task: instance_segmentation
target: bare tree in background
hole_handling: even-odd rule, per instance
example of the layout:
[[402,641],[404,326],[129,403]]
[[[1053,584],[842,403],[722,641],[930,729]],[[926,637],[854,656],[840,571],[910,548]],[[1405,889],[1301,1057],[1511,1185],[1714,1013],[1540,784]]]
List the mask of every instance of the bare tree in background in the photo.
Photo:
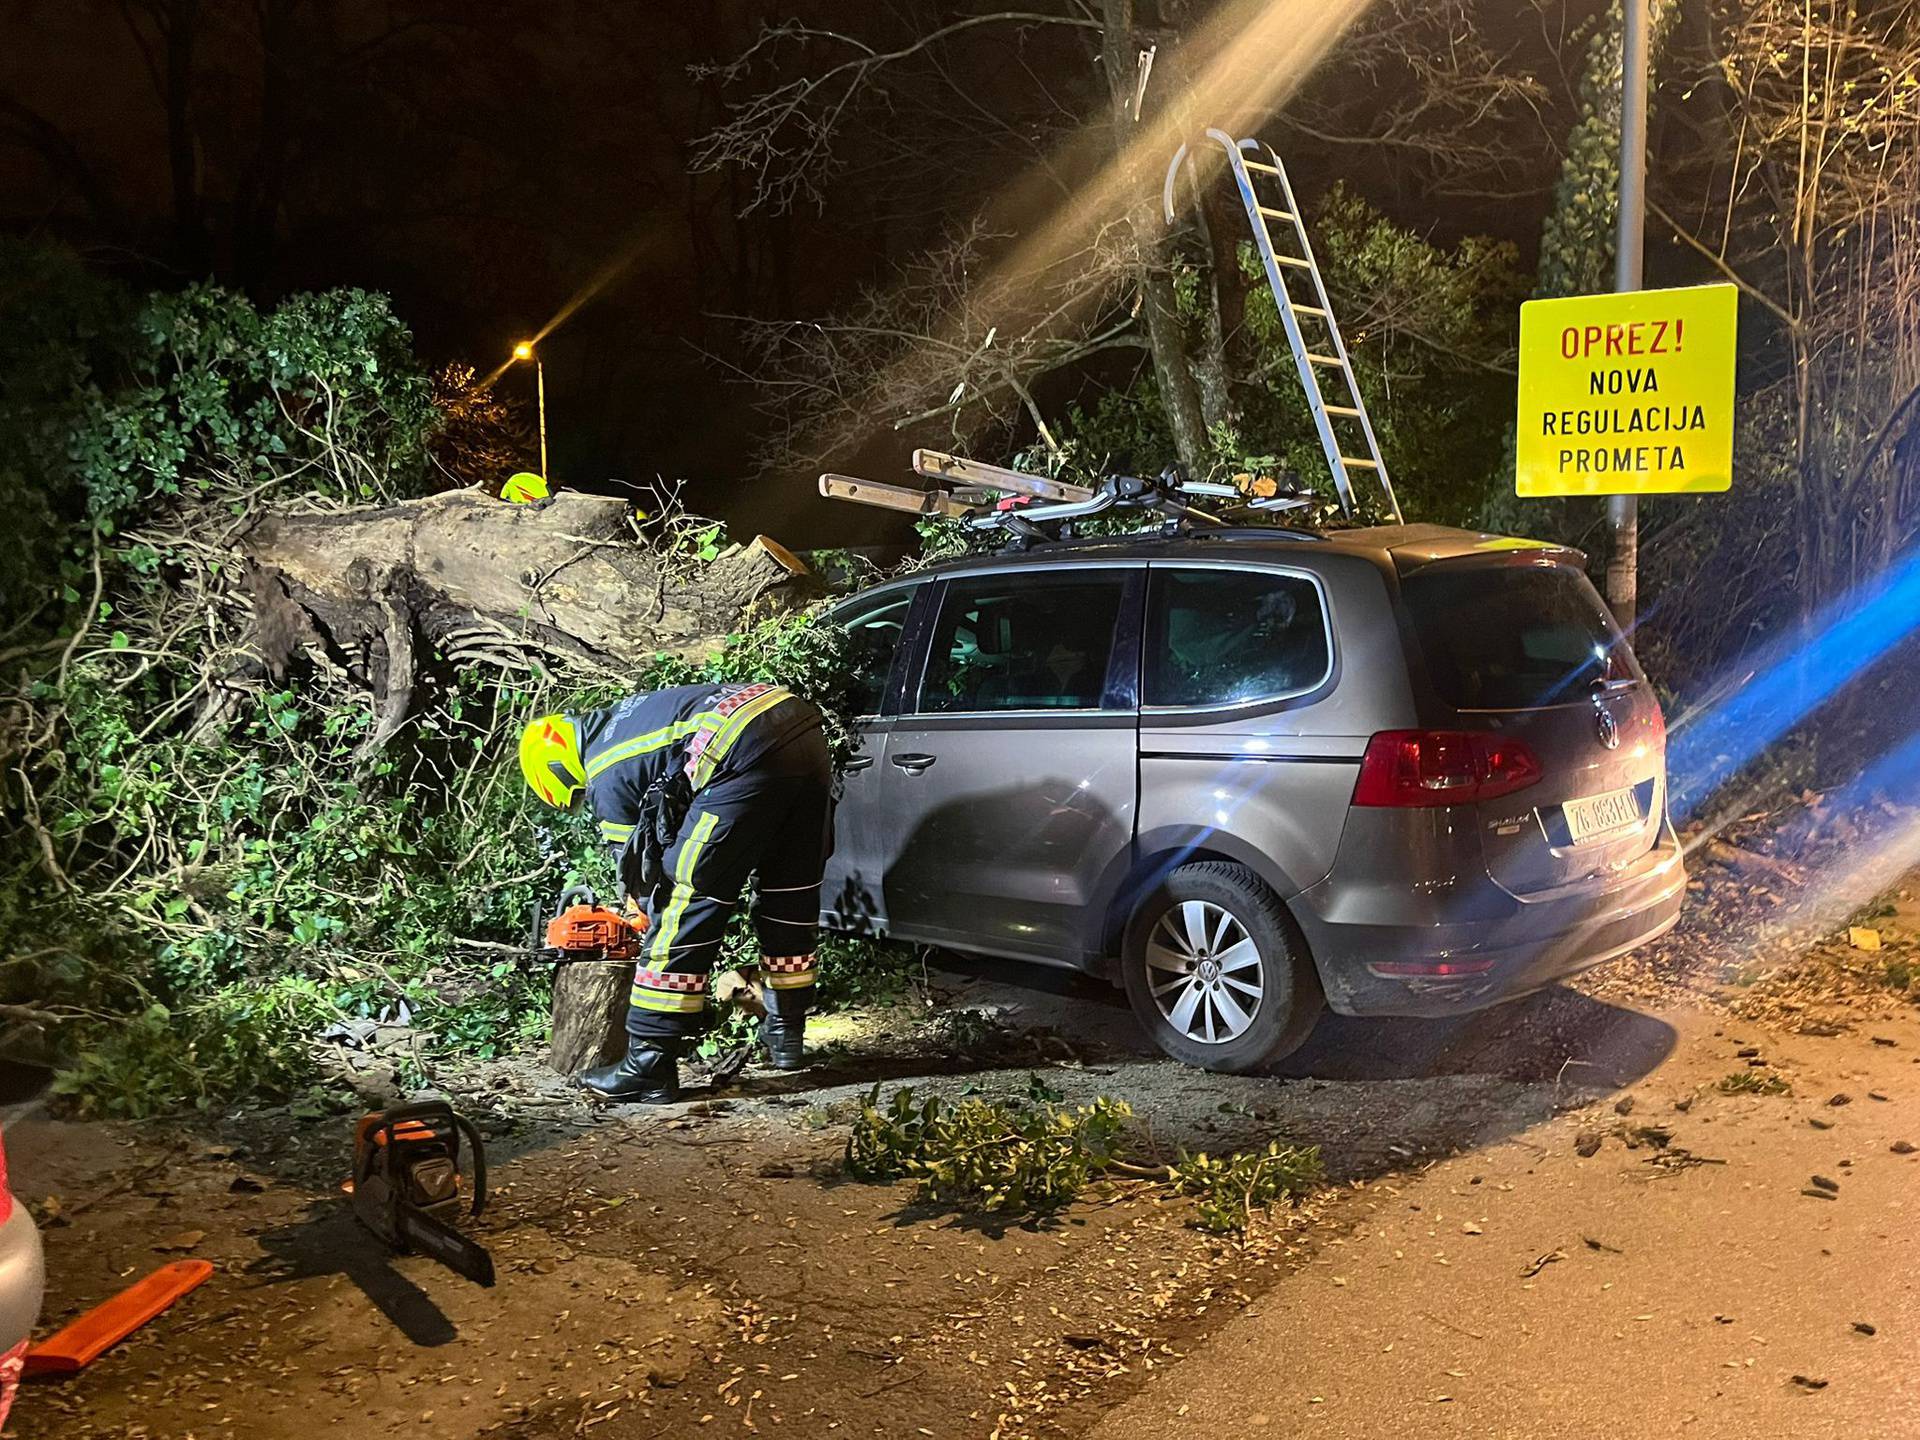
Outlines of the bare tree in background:
[[[877,431],[938,415],[959,439],[1024,412],[1043,445],[1053,441],[1033,391],[1045,376],[1105,350],[1132,348],[1150,362],[1177,456],[1191,470],[1204,468],[1214,427],[1231,422],[1245,279],[1234,257],[1246,224],[1231,196],[1207,194],[1171,232],[1160,217],[1164,157],[1132,144],[1149,118],[1173,117],[1176,134],[1271,117],[1190,113],[1197,77],[1234,38],[1217,23],[1228,9],[1178,0],[1038,0],[1029,8],[966,13],[938,4],[886,9],[863,34],[796,21],[769,28],[739,56],[704,73],[746,91],[692,152],[695,170],[732,170],[751,177],[748,207],[822,206],[863,175],[884,174],[887,200],[947,213],[956,195],[987,195],[940,260],[911,268],[843,314],[818,323],[755,325],[754,372],[782,426],[765,460],[781,468],[818,468]],[[1281,109],[1276,123],[1315,144],[1371,151],[1471,192],[1500,188],[1513,170],[1512,126],[1529,122],[1540,88],[1481,38],[1473,0],[1387,0],[1336,45],[1325,67]],[[1119,203],[1080,218],[1072,242],[1028,265],[1006,262],[1023,247],[1000,239],[1075,210],[1092,175],[1121,169]],[[784,78],[752,89],[774,56]],[[1033,85],[1006,86],[1015,66]]]
[[[1006,237],[987,233],[976,223],[899,270],[888,284],[868,287],[856,302],[823,321],[765,321],[738,315],[748,345],[739,372],[763,393],[763,408],[776,422],[762,453],[769,467],[806,471],[871,439],[877,423],[894,427],[942,425],[957,445],[986,426],[1010,426],[1024,415],[1044,445],[1057,444],[1031,387],[1036,378],[1113,350],[1141,352],[1147,344],[1118,300],[1124,290],[1126,251],[1117,224],[1101,230],[1088,247],[1036,272],[993,272],[989,252]],[[1082,323],[1088,314],[1105,316],[1104,326]]]
[[1799,0],[1747,0],[1724,11],[1711,35],[1708,81],[1720,87],[1715,114],[1692,122],[1710,168],[1681,171],[1661,189],[1690,197],[1654,208],[1679,241],[1740,287],[1767,333],[1748,407],[1777,417],[1792,509],[1800,607],[1809,616],[1879,571],[1920,533],[1920,5]]

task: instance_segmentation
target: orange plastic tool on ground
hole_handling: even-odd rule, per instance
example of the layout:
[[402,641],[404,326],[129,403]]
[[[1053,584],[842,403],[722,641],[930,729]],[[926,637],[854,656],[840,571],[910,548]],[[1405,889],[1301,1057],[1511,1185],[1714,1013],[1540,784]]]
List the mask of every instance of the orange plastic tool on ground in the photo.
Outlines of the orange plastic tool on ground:
[[71,1374],[84,1368],[101,1354],[152,1319],[209,1278],[215,1267],[205,1260],[186,1260],[166,1264],[109,1300],[82,1315],[44,1341],[28,1349],[23,1370],[26,1376]]

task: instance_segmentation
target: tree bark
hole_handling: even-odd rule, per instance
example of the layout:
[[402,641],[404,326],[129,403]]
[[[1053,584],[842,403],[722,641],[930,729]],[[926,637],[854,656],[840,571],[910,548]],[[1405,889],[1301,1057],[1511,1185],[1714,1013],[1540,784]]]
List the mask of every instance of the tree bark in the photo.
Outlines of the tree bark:
[[[1193,203],[1200,237],[1207,255],[1210,285],[1202,286],[1202,296],[1210,298],[1203,317],[1203,353],[1194,366],[1205,419],[1209,427],[1235,425],[1239,418],[1232,387],[1233,370],[1227,337],[1237,335],[1243,328],[1248,285],[1238,266],[1238,247],[1248,231],[1236,195],[1230,203],[1224,186],[1194,186]],[[1196,179],[1194,171],[1189,167],[1188,180]]]
[[1143,182],[1130,147],[1136,121],[1132,108],[1138,59],[1133,49],[1133,0],[1102,0],[1102,60],[1112,106],[1117,163],[1127,169],[1128,217],[1135,244],[1142,306],[1159,394],[1179,462],[1189,474],[1198,475],[1205,470],[1208,442],[1206,420],[1178,310],[1173,278],[1168,268],[1157,194]]
[[680,565],[634,537],[625,500],[568,491],[538,505],[510,505],[478,491],[463,489],[368,511],[268,513],[241,538],[240,547],[255,569],[256,637],[268,668],[281,670],[302,643],[318,638],[352,657],[364,652],[369,672],[405,669],[388,636],[396,624],[395,605],[429,646],[457,660],[465,652],[548,653],[620,668],[660,654],[700,655],[744,621],[797,608],[821,592],[804,565],[766,536],[728,550],[709,563]]
[[571,964],[558,966],[552,990],[552,1034],[549,1059],[554,1072],[571,1076],[584,1068],[605,1064],[619,1058],[625,1051],[624,1023],[632,980],[632,966],[605,964]]

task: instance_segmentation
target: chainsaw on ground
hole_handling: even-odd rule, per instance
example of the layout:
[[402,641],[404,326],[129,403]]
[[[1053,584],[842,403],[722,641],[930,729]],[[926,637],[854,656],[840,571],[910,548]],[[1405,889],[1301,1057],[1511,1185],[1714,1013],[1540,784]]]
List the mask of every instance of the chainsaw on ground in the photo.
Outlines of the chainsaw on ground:
[[[452,1220],[479,1216],[487,1199],[484,1143],[474,1126],[442,1100],[413,1103],[364,1116],[356,1127],[352,1178],[348,1185],[356,1218],[396,1252],[424,1254],[485,1288],[495,1281],[493,1260],[488,1251],[453,1228]],[[462,1173],[463,1142],[471,1168],[471,1185]]]

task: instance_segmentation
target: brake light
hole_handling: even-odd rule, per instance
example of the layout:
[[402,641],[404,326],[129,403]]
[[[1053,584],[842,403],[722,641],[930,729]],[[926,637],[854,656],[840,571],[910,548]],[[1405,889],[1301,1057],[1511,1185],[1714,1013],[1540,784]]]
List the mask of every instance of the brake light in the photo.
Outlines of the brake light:
[[1363,757],[1352,804],[1373,807],[1431,807],[1470,804],[1512,793],[1532,785],[1542,778],[1542,768],[1532,749],[1519,739],[1485,732],[1429,731],[1385,731],[1373,735]]
[[4,1142],[0,1140],[0,1222],[4,1222],[11,1217],[14,1204],[13,1198],[9,1188],[4,1146]]

